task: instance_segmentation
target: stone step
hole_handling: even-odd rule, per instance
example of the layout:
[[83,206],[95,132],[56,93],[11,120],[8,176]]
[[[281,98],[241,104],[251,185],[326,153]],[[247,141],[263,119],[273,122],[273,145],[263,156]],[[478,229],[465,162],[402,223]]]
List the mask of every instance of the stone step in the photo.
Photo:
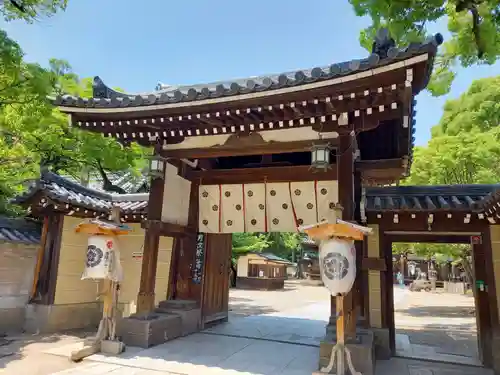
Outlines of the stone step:
[[160,302],[157,311],[160,312],[166,312],[170,310],[190,310],[198,308],[198,305],[196,301],[186,300],[165,300]]

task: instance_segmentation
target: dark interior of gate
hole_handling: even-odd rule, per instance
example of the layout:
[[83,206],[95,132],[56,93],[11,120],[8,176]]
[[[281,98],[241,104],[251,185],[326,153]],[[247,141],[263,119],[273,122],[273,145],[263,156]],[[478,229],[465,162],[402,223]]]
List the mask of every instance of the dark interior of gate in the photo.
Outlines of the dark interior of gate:
[[[477,301],[481,324],[479,328],[484,364],[492,364],[492,339],[487,329],[499,324],[491,257],[490,224],[487,213],[480,211],[479,198],[492,192],[467,191],[467,187],[446,188],[376,187],[395,183],[410,173],[415,127],[416,95],[427,86],[441,36],[432,37],[425,42],[397,48],[387,32],[380,32],[374,42],[372,53],[367,57],[315,68],[273,75],[201,85],[168,87],[148,94],[132,95],[113,91],[96,76],[93,99],[60,96],[54,101],[60,110],[70,115],[72,126],[112,137],[126,146],[133,142],[153,148],[159,172],[152,180],[146,221],[143,225],[146,231],[138,306],[139,311],[145,312],[154,310],[155,277],[159,236],[174,237],[168,300],[194,300],[201,309],[201,326],[226,320],[228,315],[228,277],[232,232],[297,231],[297,225],[341,218],[372,226],[374,234],[356,245],[359,273],[354,287],[344,301],[347,314],[346,331],[355,339],[360,328],[370,332],[379,359],[395,355],[395,335],[392,296],[392,242],[402,240],[419,241],[421,235],[480,234],[483,245],[475,245],[476,261],[486,265],[477,269],[488,283],[489,291]],[[320,170],[311,169],[313,144],[325,146],[328,168]],[[335,302],[332,298],[330,324],[335,321]]]

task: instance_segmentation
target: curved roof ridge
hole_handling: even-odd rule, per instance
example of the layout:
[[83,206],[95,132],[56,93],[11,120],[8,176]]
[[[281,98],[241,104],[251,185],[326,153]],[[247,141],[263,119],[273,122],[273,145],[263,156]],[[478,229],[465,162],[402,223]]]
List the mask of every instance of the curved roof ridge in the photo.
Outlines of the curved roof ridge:
[[436,194],[453,195],[488,194],[500,189],[500,184],[458,184],[456,185],[414,185],[398,186],[376,187],[370,187],[366,188],[366,195],[396,195],[400,194],[423,195]]
[[[96,76],[93,83],[93,98],[87,99],[70,96],[59,96],[54,101],[54,105],[70,107],[85,107],[114,108],[134,106],[143,106],[194,101],[266,91],[304,85],[310,83],[337,78],[365,71],[428,53],[432,59],[437,52],[437,48],[443,41],[441,34],[437,34],[420,43],[411,43],[403,48],[398,48],[386,30],[380,30],[375,40],[371,54],[364,58],[348,60],[324,66],[317,66],[312,68],[245,78],[219,81],[208,83],[185,85],[173,85],[159,90],[136,94],[118,92],[105,84],[100,77]],[[431,63],[426,74],[430,76]]]

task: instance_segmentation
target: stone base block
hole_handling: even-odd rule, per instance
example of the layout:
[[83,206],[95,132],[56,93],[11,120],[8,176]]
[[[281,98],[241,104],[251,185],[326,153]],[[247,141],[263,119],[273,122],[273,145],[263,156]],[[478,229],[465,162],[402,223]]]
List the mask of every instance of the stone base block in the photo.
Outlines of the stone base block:
[[180,316],[176,314],[159,313],[151,313],[147,314],[134,314],[127,318],[119,319],[117,323],[117,336],[121,337],[123,343],[129,346],[135,346],[143,348],[148,348],[152,346],[158,345],[181,336],[182,334],[182,321]]
[[[354,368],[364,375],[373,375],[375,370],[375,353],[374,336],[372,332],[365,330],[358,330],[356,340],[351,340],[346,343],[346,347],[350,350]],[[326,335],[324,340],[320,344],[320,348],[319,369],[325,366],[327,366],[330,360],[332,349],[336,343],[336,338],[334,332]]]
[[0,308],[0,333],[19,332],[23,330],[25,319],[25,308],[23,305],[22,307]]
[[162,301],[157,309],[155,309],[155,312],[161,314],[173,314],[177,315],[181,317],[182,325],[182,337],[199,331],[200,330],[201,316],[201,309],[197,308],[196,301],[179,301],[178,303],[174,303],[177,301]]
[[190,310],[198,308],[198,304],[196,301],[190,300],[165,300],[159,302],[159,308],[166,309],[186,310]]
[[375,344],[375,351],[376,359],[387,360],[391,358],[392,354],[390,346],[390,340],[389,329],[385,328],[370,328],[369,331],[373,332]]
[[116,355],[120,354],[125,350],[125,346],[123,342],[119,341],[103,340],[101,343],[101,352],[107,354]]
[[61,305],[50,305],[28,304],[25,309],[25,314],[26,318],[24,324],[24,330],[29,333],[50,333],[78,329],[89,329],[93,330],[97,328],[102,317],[102,304],[98,302]]
[[498,331],[493,333],[492,338],[492,366],[495,375],[500,375],[500,332]]

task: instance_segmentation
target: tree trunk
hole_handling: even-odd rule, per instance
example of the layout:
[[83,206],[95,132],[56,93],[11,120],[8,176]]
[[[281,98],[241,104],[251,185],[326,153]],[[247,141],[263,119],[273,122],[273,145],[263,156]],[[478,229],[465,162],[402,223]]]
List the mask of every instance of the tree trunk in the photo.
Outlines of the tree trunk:
[[90,171],[88,166],[84,166],[80,174],[80,184],[85,187],[88,187],[90,180]]
[[465,256],[461,258],[462,265],[464,269],[466,275],[467,283],[470,284],[473,294],[474,298],[476,297],[475,278],[474,272],[474,268],[471,261],[469,256]]

